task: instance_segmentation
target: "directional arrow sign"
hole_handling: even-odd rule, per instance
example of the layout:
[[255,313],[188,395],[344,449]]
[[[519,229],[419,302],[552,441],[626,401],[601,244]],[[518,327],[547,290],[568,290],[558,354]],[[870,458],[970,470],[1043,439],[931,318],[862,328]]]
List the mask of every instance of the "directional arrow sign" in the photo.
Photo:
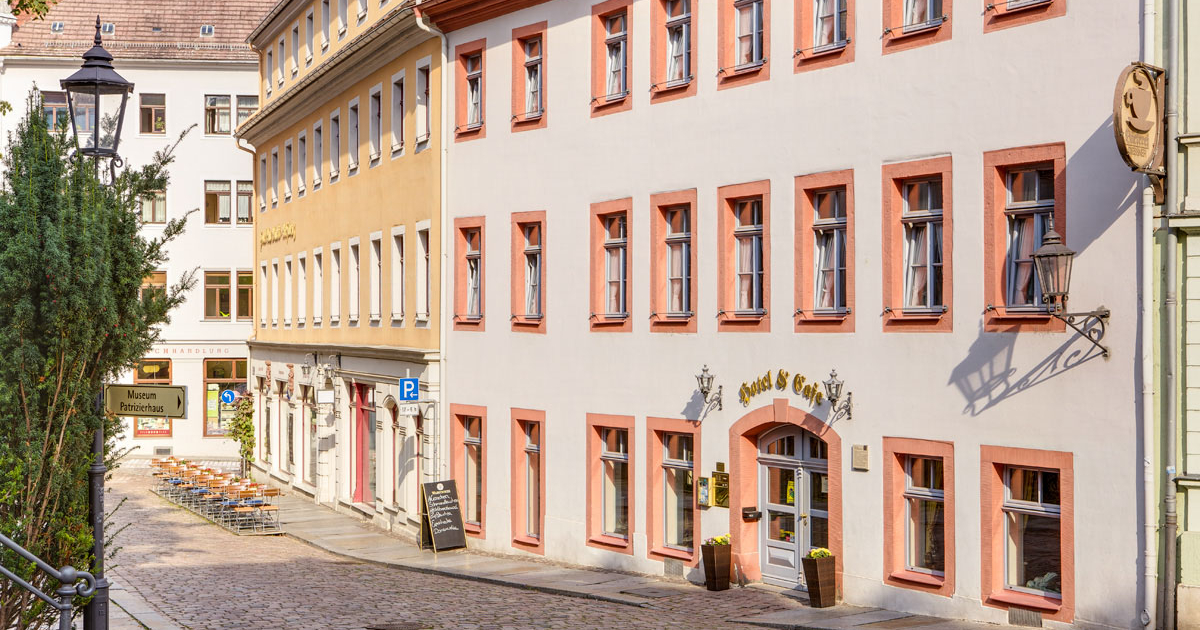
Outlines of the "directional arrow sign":
[[120,416],[158,417],[169,418],[186,418],[186,386],[156,385],[121,385],[111,384],[105,386],[105,398],[107,411]]

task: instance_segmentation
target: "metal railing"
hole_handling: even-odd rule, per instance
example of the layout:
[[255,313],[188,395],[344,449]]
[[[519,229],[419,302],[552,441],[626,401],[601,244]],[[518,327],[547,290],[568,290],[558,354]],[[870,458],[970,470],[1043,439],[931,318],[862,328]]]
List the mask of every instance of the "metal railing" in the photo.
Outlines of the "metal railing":
[[54,592],[57,599],[46,594],[30,584],[0,564],[0,574],[6,577],[44,601],[49,605],[59,611],[59,630],[70,630],[73,607],[72,601],[75,596],[88,597],[95,592],[97,584],[96,580],[91,573],[77,570],[69,565],[56,570],[52,567],[4,535],[0,533],[0,546],[11,550],[33,563],[41,570],[60,582],[60,587]]

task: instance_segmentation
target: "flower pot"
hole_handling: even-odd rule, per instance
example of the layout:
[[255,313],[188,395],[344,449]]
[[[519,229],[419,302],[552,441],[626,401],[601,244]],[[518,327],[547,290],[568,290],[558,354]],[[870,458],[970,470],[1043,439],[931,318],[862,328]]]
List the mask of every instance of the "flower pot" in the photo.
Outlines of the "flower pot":
[[811,605],[814,609],[833,606],[836,602],[835,557],[829,556],[821,558],[802,558],[802,564]]
[[711,591],[728,590],[730,581],[731,551],[731,545],[701,545],[703,566],[707,589]]

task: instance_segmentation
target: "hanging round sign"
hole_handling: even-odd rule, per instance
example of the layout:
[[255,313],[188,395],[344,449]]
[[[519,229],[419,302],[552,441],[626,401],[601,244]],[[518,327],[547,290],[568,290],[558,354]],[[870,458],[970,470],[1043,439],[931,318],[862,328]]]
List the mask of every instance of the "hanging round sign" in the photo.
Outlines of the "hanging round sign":
[[1155,170],[1159,165],[1162,153],[1163,119],[1163,109],[1161,83],[1153,70],[1142,64],[1131,64],[1120,73],[1114,96],[1113,122],[1116,144],[1123,159],[1133,169],[1139,171]]

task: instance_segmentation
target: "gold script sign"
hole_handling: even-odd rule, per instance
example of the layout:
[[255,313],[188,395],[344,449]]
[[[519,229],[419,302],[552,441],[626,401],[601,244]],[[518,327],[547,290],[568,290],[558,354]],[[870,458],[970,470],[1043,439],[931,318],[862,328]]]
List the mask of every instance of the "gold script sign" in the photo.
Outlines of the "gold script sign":
[[296,227],[294,223],[285,223],[269,228],[264,229],[260,234],[260,246],[276,242],[288,238],[296,238]]
[[1117,147],[1124,161],[1134,170],[1144,172],[1158,170],[1162,156],[1162,131],[1163,111],[1161,74],[1142,64],[1135,63],[1125,68],[1119,76],[1114,96],[1114,130]]
[[789,386],[789,378],[793,393],[806,399],[815,405],[820,405],[825,398],[818,381],[809,381],[803,376],[799,374],[791,375],[785,370],[780,369],[775,372],[772,379],[772,371],[768,370],[764,375],[747,382],[743,382],[738,393],[740,400],[744,406],[748,406],[752,397],[771,390],[786,390]]

